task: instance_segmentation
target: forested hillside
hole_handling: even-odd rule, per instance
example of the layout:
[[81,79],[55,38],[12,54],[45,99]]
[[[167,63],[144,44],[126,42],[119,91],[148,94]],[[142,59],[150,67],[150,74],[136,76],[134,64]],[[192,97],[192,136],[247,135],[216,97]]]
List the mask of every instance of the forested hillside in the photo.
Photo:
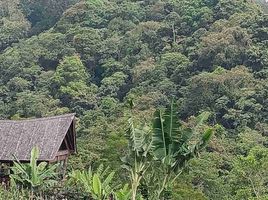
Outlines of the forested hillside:
[[210,112],[207,127],[213,127],[214,133],[208,146],[196,157],[189,161],[171,189],[172,193],[170,199],[224,200],[268,200],[268,38],[268,15],[265,1],[237,0],[80,0],[0,0],[0,119],[18,119],[40,117],[75,112],[77,117],[78,135],[78,154],[70,159],[69,169],[79,169],[96,168],[102,163],[116,172],[116,181],[127,183],[127,172],[122,166],[121,158],[127,153],[129,139],[125,136],[130,116],[137,125],[150,127],[156,109],[168,108],[174,98],[177,117],[186,126],[191,126],[201,113]]

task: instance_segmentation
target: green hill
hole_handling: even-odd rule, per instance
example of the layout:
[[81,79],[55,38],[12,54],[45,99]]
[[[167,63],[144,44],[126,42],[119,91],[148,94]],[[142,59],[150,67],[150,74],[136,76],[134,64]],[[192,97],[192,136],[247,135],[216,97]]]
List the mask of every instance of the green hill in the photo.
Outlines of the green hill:
[[[103,163],[118,172],[117,182],[127,183],[126,173],[121,167],[120,157],[126,154],[127,142],[125,131],[128,126],[128,121],[131,111],[136,124],[150,125],[155,110],[167,107],[173,98],[178,108],[175,113],[185,127],[191,127],[196,116],[205,111],[212,113],[207,126],[215,126],[215,133],[209,145],[199,158],[193,159],[187,166],[171,191],[173,199],[210,199],[214,200],[229,199],[267,199],[268,191],[267,185],[268,179],[267,169],[268,105],[268,24],[267,7],[265,1],[257,1],[264,9],[252,1],[240,0],[110,0],[88,1],[2,0],[0,4],[0,115],[1,119],[17,119],[48,116],[72,112],[77,113],[78,123],[78,140],[79,154],[70,160],[70,169],[83,169]],[[128,104],[134,102],[132,112]],[[148,191],[140,190],[144,197]]]

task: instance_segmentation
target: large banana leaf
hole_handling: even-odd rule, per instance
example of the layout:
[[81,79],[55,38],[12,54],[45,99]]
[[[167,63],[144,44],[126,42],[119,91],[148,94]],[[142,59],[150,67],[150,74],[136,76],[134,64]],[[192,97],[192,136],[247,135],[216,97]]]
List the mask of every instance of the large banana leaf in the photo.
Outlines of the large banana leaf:
[[164,111],[158,110],[156,111],[154,115],[153,127],[152,146],[153,151],[156,158],[163,161],[168,159],[169,161],[174,153],[174,152],[178,150],[180,141],[180,135],[179,130],[181,125],[180,124],[176,117],[175,109],[175,105],[173,102],[170,107],[163,112]]
[[146,156],[150,149],[151,144],[149,130],[146,130],[146,127],[144,126],[139,127],[141,128],[137,128],[134,126],[132,118],[131,117],[128,121],[129,123],[129,127],[127,131],[127,137],[129,141],[129,146],[130,150],[136,154],[138,156]]
[[171,106],[163,112],[162,110],[157,110],[154,115],[153,128],[152,145],[152,149],[155,156],[158,160],[160,160],[165,164],[169,166],[173,171],[177,171],[179,168],[183,167],[185,163],[197,154],[200,150],[206,146],[212,135],[212,129],[207,130],[202,136],[200,140],[194,145],[190,145],[189,142],[192,138],[194,134],[198,134],[198,130],[200,126],[208,119],[210,113],[205,112],[200,115],[196,118],[196,126],[192,128],[182,128],[182,127],[176,116],[175,108],[175,104],[172,102]]
[[39,156],[39,151],[37,147],[34,147],[31,152],[30,166],[31,168],[31,180],[32,184],[34,187],[39,185],[40,183],[39,177],[38,176],[37,161],[37,160]]
[[93,194],[94,194],[98,197],[100,197],[97,199],[101,199],[102,193],[102,187],[100,179],[98,175],[99,174],[94,174],[93,177],[92,187],[93,189]]

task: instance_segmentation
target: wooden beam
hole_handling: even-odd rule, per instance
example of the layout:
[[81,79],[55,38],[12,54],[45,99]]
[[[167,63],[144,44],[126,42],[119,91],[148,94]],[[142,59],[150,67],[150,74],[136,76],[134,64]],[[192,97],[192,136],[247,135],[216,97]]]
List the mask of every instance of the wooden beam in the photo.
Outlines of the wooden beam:
[[77,153],[76,139],[76,129],[75,131],[76,120],[74,119],[72,123],[73,127],[72,125],[73,132],[72,136],[73,135],[74,149],[74,153]]
[[65,179],[66,171],[67,171],[67,167],[68,157],[66,157],[63,164],[63,172],[62,176],[63,174],[63,179]]
[[58,152],[53,160],[50,160],[49,163],[53,163],[58,161],[62,161],[69,157],[70,153],[71,154],[69,150],[61,150],[63,151],[58,151]]
[[[64,139],[64,140],[67,150],[70,151],[71,149],[68,143],[68,141],[66,137]],[[69,134],[67,132],[67,135],[66,136]]]
[[63,150],[61,151],[57,151],[59,152],[55,155],[58,156],[69,155],[70,153],[70,151],[68,150]]

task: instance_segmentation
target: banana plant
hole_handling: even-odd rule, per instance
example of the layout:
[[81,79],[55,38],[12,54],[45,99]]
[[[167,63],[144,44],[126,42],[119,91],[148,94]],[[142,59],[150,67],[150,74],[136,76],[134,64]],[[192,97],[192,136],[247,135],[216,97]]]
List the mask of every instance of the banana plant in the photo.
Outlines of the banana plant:
[[15,156],[14,166],[12,167],[13,175],[12,173],[11,178],[16,184],[20,184],[22,187],[26,188],[30,188],[32,192],[33,191],[41,187],[51,186],[57,182],[55,179],[57,177],[56,168],[57,170],[57,165],[48,165],[48,163],[44,162],[37,164],[37,162],[39,155],[39,151],[37,147],[34,147],[31,152],[31,154],[30,163],[22,164]]
[[125,184],[123,188],[115,192],[115,199],[118,200],[129,200],[131,197],[131,189],[130,189],[128,184]]
[[[152,151],[154,156],[156,160],[160,162],[163,166],[165,175],[162,181],[162,183],[158,190],[157,199],[161,199],[163,195],[163,191],[167,188],[168,184],[171,184],[177,179],[186,163],[196,155],[206,146],[210,139],[213,133],[212,129],[208,129],[204,131],[201,135],[198,131],[201,124],[208,119],[209,113],[206,112],[197,117],[197,122],[195,128],[184,128],[177,118],[175,110],[175,104],[172,102],[169,108],[164,111],[161,110],[157,110],[154,115],[153,127],[152,146]],[[202,136],[193,144],[190,142],[196,134],[200,135]]]
[[134,124],[132,118],[130,118],[129,121],[129,127],[127,131],[127,135],[129,142],[128,152],[126,156],[122,158],[121,159],[123,163],[123,168],[127,169],[130,175],[131,183],[131,198],[132,200],[136,200],[140,198],[140,196],[138,193],[138,188],[143,177],[150,165],[151,155],[150,157],[151,141],[151,137],[149,129],[146,128],[146,126],[142,126],[138,128],[134,126]]
[[90,167],[88,171],[82,171],[78,170],[72,171],[69,175],[69,184],[74,185],[80,185],[83,189],[90,196],[94,199],[99,200],[104,200],[110,198],[110,196],[112,196],[114,191],[117,187],[117,185],[116,185],[112,182],[115,174],[114,172],[109,172],[109,168],[108,167],[104,169],[104,165],[100,165],[95,173],[94,173]]

